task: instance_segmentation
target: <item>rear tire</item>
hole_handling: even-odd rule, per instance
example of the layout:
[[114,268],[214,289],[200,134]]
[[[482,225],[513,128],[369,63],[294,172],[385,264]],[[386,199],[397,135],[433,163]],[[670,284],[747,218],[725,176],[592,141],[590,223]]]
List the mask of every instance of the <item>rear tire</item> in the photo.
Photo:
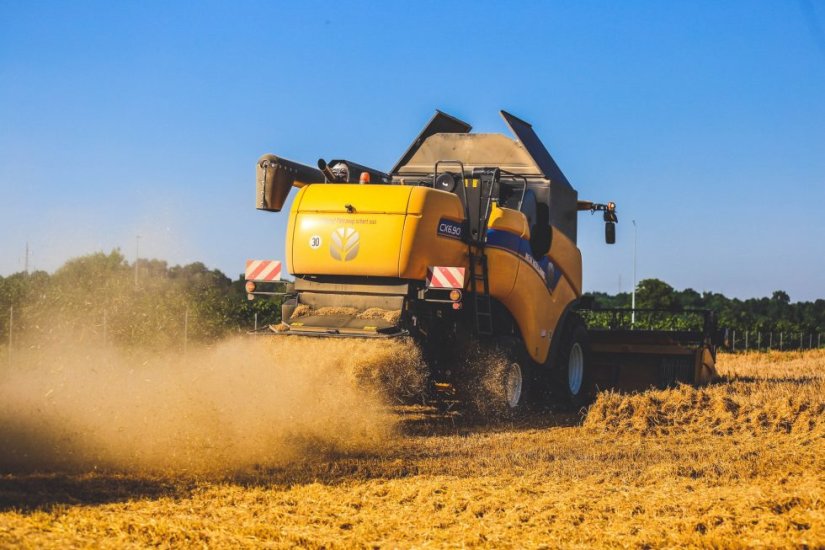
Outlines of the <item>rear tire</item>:
[[495,407],[501,416],[508,418],[516,418],[524,415],[532,409],[536,403],[536,391],[538,387],[536,376],[538,372],[538,367],[527,354],[524,344],[518,337],[501,337],[496,339],[496,345],[506,360],[503,367],[497,370],[493,389],[499,388],[498,392],[494,391],[492,397],[495,401]]
[[553,371],[553,393],[558,403],[569,408],[579,408],[588,404],[594,399],[595,389],[592,379],[592,367],[589,337],[585,324],[578,315],[571,315],[566,324],[560,340],[554,363],[551,367]]
[[530,409],[535,400],[534,392],[537,386],[535,376],[538,369],[527,354],[523,344],[519,339],[512,337],[496,337],[491,346],[481,346],[476,356],[471,358],[460,383],[462,398],[472,413],[489,418],[515,418],[523,415]]
[[517,409],[523,406],[525,400],[524,389],[524,378],[521,367],[518,362],[513,361],[508,363],[502,375],[503,391],[503,396],[505,404],[509,410]]

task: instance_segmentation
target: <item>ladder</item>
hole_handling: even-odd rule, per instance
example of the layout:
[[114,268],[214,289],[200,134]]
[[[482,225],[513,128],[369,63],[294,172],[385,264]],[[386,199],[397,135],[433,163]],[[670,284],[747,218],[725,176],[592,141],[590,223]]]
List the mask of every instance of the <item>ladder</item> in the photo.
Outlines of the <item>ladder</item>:
[[493,334],[493,324],[492,303],[489,291],[488,264],[488,259],[482,247],[478,246],[474,252],[472,246],[470,249],[469,259],[470,273],[470,289],[473,295],[476,334],[488,336]]
[[476,202],[477,212],[474,220],[471,216],[471,240],[469,244],[470,287],[473,296],[473,300],[476,331],[478,335],[488,336],[493,334],[493,320],[492,301],[490,295],[488,261],[484,248],[485,247],[494,185],[498,182],[500,173],[498,169],[483,168],[473,170],[473,181],[478,181],[477,194],[473,193]]

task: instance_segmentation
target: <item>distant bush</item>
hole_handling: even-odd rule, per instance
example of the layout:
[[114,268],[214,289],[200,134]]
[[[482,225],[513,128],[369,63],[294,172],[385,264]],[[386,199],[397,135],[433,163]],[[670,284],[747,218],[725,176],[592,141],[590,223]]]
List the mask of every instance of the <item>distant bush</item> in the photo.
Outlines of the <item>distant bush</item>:
[[138,285],[135,285],[135,266],[127,262],[118,249],[107,254],[100,252],[69,260],[52,275],[44,272],[19,273],[0,279],[0,329],[5,343],[8,339],[9,309],[14,306],[14,337],[19,344],[34,345],[45,340],[69,336],[76,339],[94,341],[106,341],[120,345],[165,348],[183,345],[185,323],[188,340],[195,342],[211,342],[228,333],[248,330],[252,326],[255,312],[259,313],[260,322],[275,323],[280,318],[280,304],[278,300],[247,301],[242,280],[232,281],[218,270],[211,270],[201,263],[169,267],[166,262],[158,260],[140,260],[138,264]]
[[[108,253],[99,252],[69,260],[53,274],[40,271],[0,277],[0,347],[8,341],[9,308],[14,307],[14,338],[19,344],[34,345],[48,338],[66,337],[98,342],[106,341],[120,345],[162,348],[181,346],[184,338],[184,318],[188,317],[187,338],[193,342],[211,342],[229,333],[248,330],[253,326],[255,313],[259,314],[259,324],[274,323],[280,321],[280,298],[247,300],[242,279],[233,281],[221,272],[198,262],[183,266],[169,266],[162,260],[140,260],[138,264],[138,286],[134,283],[135,265],[127,262],[119,249]],[[791,303],[788,294],[778,289],[771,297],[741,300],[710,292],[699,293],[691,289],[677,290],[659,279],[644,279],[637,286],[637,308],[706,308],[716,311],[720,326],[741,331],[752,330],[794,333],[825,333],[825,300]],[[702,320],[696,317],[646,316],[640,314],[636,321],[645,328],[695,328]],[[611,294],[596,292],[590,294],[598,307],[631,307],[631,293]],[[594,314],[591,322],[609,327],[611,320],[606,314]]]
[[[679,291],[659,279],[644,279],[637,285],[636,308],[659,308],[673,310],[683,308],[709,309],[716,312],[719,326],[740,331],[753,331],[815,334],[825,331],[825,300],[819,299],[813,302],[801,302],[791,303],[787,292],[776,290],[771,297],[755,298],[744,300],[728,298],[721,294],[710,292],[700,293],[690,288]],[[626,292],[613,295],[601,292],[588,293],[593,299],[596,306],[604,308],[631,308],[631,294]],[[650,321],[652,328],[679,328],[694,324],[695,320],[673,321],[676,326],[668,327],[666,317],[661,315]],[[609,319],[601,313],[605,325]]]

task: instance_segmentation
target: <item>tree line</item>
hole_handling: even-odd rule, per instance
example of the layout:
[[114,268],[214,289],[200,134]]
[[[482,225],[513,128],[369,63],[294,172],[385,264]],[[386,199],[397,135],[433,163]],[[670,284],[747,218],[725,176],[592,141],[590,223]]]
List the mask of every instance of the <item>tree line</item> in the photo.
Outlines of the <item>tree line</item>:
[[182,266],[169,266],[164,260],[139,259],[135,278],[135,264],[128,262],[118,249],[107,254],[102,252],[71,259],[52,274],[43,271],[23,272],[0,278],[0,345],[8,345],[10,325],[13,321],[13,338],[21,345],[33,345],[69,336],[75,341],[108,342],[119,345],[161,348],[180,346],[185,337],[190,341],[210,342],[229,333],[246,331],[253,325],[256,312],[261,323],[275,323],[280,315],[280,302],[276,300],[247,301],[242,278],[232,280],[217,269],[210,269],[198,262]]
[[[242,277],[233,280],[217,269],[210,269],[198,262],[182,266],[170,266],[162,260],[138,260],[136,284],[134,263],[129,263],[118,249],[108,253],[101,252],[71,259],[52,274],[42,271],[0,277],[0,346],[8,344],[12,307],[15,342],[31,345],[57,338],[70,337],[76,341],[107,342],[128,346],[178,347],[185,337],[192,341],[209,342],[231,333],[245,332],[252,327],[257,312],[260,325],[280,321],[280,302],[279,298],[247,300]],[[742,300],[711,292],[700,293],[692,289],[677,290],[659,279],[644,279],[637,286],[637,308],[660,308],[673,311],[685,308],[709,309],[716,312],[719,326],[738,331],[813,333],[825,332],[825,300],[792,303],[786,291],[777,290],[769,297]],[[632,295],[628,292],[613,294],[594,292],[588,294],[598,308],[630,308]],[[680,324],[669,321],[662,328],[682,328]]]
[[[658,308],[675,311],[681,309],[708,309],[715,312],[720,327],[735,330],[739,333],[750,331],[817,334],[825,331],[825,299],[792,303],[788,294],[782,290],[775,290],[770,297],[752,298],[747,299],[729,298],[720,293],[708,292],[700,293],[690,288],[679,291],[660,279],[651,278],[640,281],[636,290],[636,308]],[[600,292],[588,293],[599,308],[630,308],[632,300],[631,292],[611,294]]]

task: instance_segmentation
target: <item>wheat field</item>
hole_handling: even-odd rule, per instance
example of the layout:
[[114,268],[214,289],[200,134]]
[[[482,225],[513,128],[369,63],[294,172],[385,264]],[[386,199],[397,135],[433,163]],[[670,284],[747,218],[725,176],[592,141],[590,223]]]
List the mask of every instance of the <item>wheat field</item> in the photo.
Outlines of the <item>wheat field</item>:
[[[545,413],[523,420],[482,425],[419,407],[395,408],[390,422],[383,412],[379,428],[360,422],[343,432],[361,442],[351,446],[330,445],[316,424],[298,417],[315,432],[314,440],[292,448],[282,461],[258,453],[228,469],[189,469],[184,463],[155,461],[142,468],[116,463],[54,462],[62,467],[49,470],[47,461],[26,472],[18,462],[0,462],[0,535],[1,547],[141,547],[145,546],[252,547],[546,547],[579,548],[602,547],[825,547],[825,352],[723,355],[718,363],[723,380],[703,388],[685,387],[627,395],[603,392],[589,410],[576,414]],[[329,418],[339,418],[354,407],[363,416],[363,404],[347,401],[346,407],[330,409]],[[291,435],[278,439],[282,448]]]

